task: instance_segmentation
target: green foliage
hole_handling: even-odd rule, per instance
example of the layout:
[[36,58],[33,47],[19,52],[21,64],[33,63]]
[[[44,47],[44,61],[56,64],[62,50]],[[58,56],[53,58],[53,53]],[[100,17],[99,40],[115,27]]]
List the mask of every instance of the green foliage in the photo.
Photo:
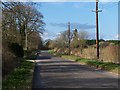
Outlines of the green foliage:
[[31,55],[32,51],[32,50],[27,49],[29,50],[24,50],[25,57],[26,56],[27,56]]
[[35,50],[31,50],[27,49],[29,50],[24,50],[25,55],[24,56],[26,59],[35,60],[37,56],[37,53],[36,55],[37,51]]
[[60,57],[65,54],[63,53],[56,52],[53,50],[49,50],[49,54],[51,54],[55,56]]
[[[96,44],[96,40],[94,39],[90,40],[86,40],[86,44],[88,45],[92,45]],[[100,39],[99,42],[103,41],[104,42],[106,40]]]
[[96,44],[96,40],[87,40],[86,43],[88,45],[92,45]]
[[18,57],[23,57],[24,55],[23,47],[17,43],[9,43],[9,46],[13,53]]
[[86,41],[89,37],[89,35],[87,31],[81,31],[78,33],[76,28],[73,35],[73,39],[72,44],[73,48],[81,48],[81,50],[85,47],[86,47],[87,44]]
[[52,50],[49,50],[50,55],[51,54],[52,54],[56,53]]
[[[85,59],[87,60],[84,59],[84,60],[79,59],[78,61],[81,62],[83,62],[87,64],[87,65],[94,66],[98,68],[104,69],[105,70],[114,71],[115,69],[119,70],[117,69],[120,68],[120,64],[110,63],[100,61],[94,60]],[[117,71],[114,72],[119,73]]]
[[24,61],[19,67],[15,68],[13,72],[9,75],[7,79],[3,80],[3,85],[2,90],[15,90],[13,89],[18,90],[19,89],[24,90],[30,88],[31,88],[32,76],[30,79],[29,76],[30,72],[31,74],[30,70],[33,69],[34,65],[33,63],[28,61]]
[[73,33],[73,39],[72,44],[73,48],[78,48],[79,46],[79,42],[78,37],[79,39],[78,34],[78,32],[76,28]]
[[114,43],[116,45],[120,45],[120,40],[108,40],[105,42]]

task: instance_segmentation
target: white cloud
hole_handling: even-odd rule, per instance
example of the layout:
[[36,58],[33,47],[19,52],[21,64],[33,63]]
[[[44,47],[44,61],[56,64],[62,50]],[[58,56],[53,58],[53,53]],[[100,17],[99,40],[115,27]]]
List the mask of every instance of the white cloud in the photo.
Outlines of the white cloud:
[[[71,29],[77,28],[78,29],[91,29],[95,28],[95,25],[91,25],[78,23],[71,23]],[[50,23],[50,25],[56,27],[54,26],[59,27],[67,28],[67,23]]]
[[48,35],[49,34],[45,32],[44,35]]
[[58,33],[55,35],[60,35],[62,33]]
[[115,39],[120,40],[120,34],[117,34],[115,37]]

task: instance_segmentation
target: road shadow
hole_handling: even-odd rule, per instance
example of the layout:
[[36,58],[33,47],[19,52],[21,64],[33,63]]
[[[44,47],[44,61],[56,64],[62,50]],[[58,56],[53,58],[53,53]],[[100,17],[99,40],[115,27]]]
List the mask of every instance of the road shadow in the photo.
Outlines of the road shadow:
[[53,57],[51,56],[39,56],[39,54],[36,58],[36,60],[48,59],[51,59]]
[[[65,90],[63,89],[72,90],[70,89],[75,90],[120,90],[118,89],[117,89],[118,79],[116,78],[109,77],[103,76],[101,75],[106,75],[101,73],[99,74],[96,72],[101,72],[101,70],[97,70],[92,68],[85,65],[75,64],[75,62],[71,61],[64,60],[59,58],[55,58],[49,55],[38,55],[36,59],[41,61],[36,62],[34,73],[32,88],[32,90]],[[47,60],[47,59],[51,59],[52,60]],[[70,88],[71,87],[73,88]],[[78,88],[75,88],[76,87]]]
[[[33,76],[32,85],[32,90],[35,90],[40,88],[38,87],[44,88],[44,86],[42,86],[41,82],[41,78],[40,73],[41,67],[37,65],[35,65]],[[42,89],[40,89],[40,90],[41,90]]]

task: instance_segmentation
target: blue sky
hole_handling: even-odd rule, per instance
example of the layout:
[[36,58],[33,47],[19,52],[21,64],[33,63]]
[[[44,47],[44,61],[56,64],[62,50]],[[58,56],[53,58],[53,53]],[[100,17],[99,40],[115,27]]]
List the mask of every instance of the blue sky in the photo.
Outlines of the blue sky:
[[[42,1],[41,6],[38,10],[44,15],[44,21],[46,24],[45,28],[46,30],[44,34],[42,36],[44,40],[47,39],[52,39],[58,36],[59,33],[63,31],[67,30],[67,25],[68,21],[70,21],[72,26],[71,27],[72,31],[75,27],[76,28],[80,31],[81,30],[85,30],[89,32],[91,37],[94,38],[95,38],[96,29],[95,26],[96,25],[95,18],[95,12],[93,12],[91,11],[95,9],[95,2],[43,2]],[[102,12],[99,13],[99,28],[100,38],[107,39],[117,39],[118,35],[118,3],[116,2],[99,2],[99,9],[102,9]]]

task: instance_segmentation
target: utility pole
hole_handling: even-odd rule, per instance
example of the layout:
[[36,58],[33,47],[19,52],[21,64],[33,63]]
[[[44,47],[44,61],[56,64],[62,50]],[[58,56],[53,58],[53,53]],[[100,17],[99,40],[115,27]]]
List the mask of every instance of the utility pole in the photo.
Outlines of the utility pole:
[[98,0],[96,0],[96,42],[97,54],[97,59],[99,59],[99,34],[98,21]]
[[98,0],[96,0],[96,11],[92,11],[95,12],[96,12],[96,45],[97,55],[97,59],[99,59],[99,32],[98,21],[99,23],[98,18],[98,12],[102,12],[102,10],[98,10]]
[[68,36],[69,42],[68,40],[69,46],[68,44],[69,52],[68,54],[70,55],[71,50],[70,52],[70,22],[68,22]]

